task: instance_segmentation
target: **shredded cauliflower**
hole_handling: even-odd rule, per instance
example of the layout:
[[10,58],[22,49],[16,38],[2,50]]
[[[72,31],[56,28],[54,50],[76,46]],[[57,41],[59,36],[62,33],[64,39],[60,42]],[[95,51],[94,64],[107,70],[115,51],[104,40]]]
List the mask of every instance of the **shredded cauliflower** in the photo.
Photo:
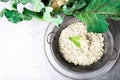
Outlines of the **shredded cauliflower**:
[[[76,65],[80,65],[87,66],[94,63],[95,62],[96,62],[100,59],[101,59],[102,56],[104,51],[103,47],[104,45],[104,38],[101,33],[89,33],[87,32],[85,24],[81,22],[78,22],[74,23],[68,26],[62,31],[60,36],[59,39],[59,44],[60,50],[63,55],[63,56],[68,62],[73,63]],[[69,40],[70,39],[68,38],[72,36],[79,36],[81,37],[80,40],[81,47],[77,47],[73,42]]]

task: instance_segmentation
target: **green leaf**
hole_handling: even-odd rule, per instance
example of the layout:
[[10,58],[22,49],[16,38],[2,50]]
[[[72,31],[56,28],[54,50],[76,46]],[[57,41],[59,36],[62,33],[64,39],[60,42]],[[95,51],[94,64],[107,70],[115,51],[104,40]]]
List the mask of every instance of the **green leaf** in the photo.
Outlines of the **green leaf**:
[[[26,0],[13,0],[11,4],[12,6],[12,10],[7,9],[3,9],[1,13],[0,14],[1,17],[5,16],[8,20],[9,21],[15,23],[16,23],[20,22],[24,20],[32,20],[30,19],[35,18],[39,20],[51,22],[58,26],[58,25],[62,23],[63,19],[63,18],[58,15],[59,16],[55,17],[51,16],[51,12],[53,11],[52,7],[48,7],[44,6],[44,4],[40,1],[42,0],[28,0],[30,1]],[[24,4],[29,3],[29,2],[34,5],[35,11],[30,10],[26,8],[23,8],[23,12],[21,14],[19,11],[18,12],[17,5],[20,3]]]
[[9,0],[0,0],[3,2],[7,2],[11,0]]
[[25,5],[26,4],[30,2],[30,0],[12,0],[11,2],[11,6],[13,10],[17,10],[17,5],[21,3]]
[[90,0],[92,1],[88,0],[89,2],[89,3],[82,11],[78,13],[77,11],[74,15],[74,16],[80,20],[86,23],[88,32],[92,32],[101,33],[107,31],[108,25],[108,23],[104,20],[107,19],[111,19],[120,20],[120,0]]
[[15,10],[11,10],[4,8],[6,9],[3,9],[0,15],[1,17],[5,16],[8,20],[9,21],[13,23],[17,23],[22,21],[25,20],[31,20],[32,18],[28,16],[26,16],[20,13]]
[[6,9],[5,8],[1,10],[3,11],[0,12],[0,17],[3,17],[5,15]]
[[86,4],[84,0],[73,0],[75,1],[71,0],[73,1],[70,0],[69,4],[68,5],[64,5],[63,8],[63,10],[64,14],[68,15],[72,15],[74,11],[79,9],[83,8]]
[[69,41],[70,40],[78,47],[80,47],[81,46],[80,41],[80,36],[71,36],[73,37],[69,37]]
[[42,9],[41,12],[36,12],[29,10],[25,8],[23,10],[23,15],[28,16],[32,18],[35,18],[39,20],[44,21],[51,22],[58,26],[61,22],[62,24],[63,18],[58,15],[58,16],[53,18],[50,13],[51,13],[52,9],[51,7],[45,7],[45,9]]
[[90,14],[84,13],[79,13],[77,14],[76,12],[75,17],[77,18],[81,21],[83,21],[87,26],[87,31],[90,32],[95,32],[99,33],[106,32],[108,28],[108,24],[105,20],[106,16],[98,14],[92,13],[91,14],[89,13]]
[[18,0],[12,0],[11,5],[11,6],[13,10],[17,10],[17,8]]
[[89,2],[93,0],[85,0],[85,1],[87,4],[91,3]]
[[42,10],[41,12],[36,12],[26,9],[28,8],[23,8],[23,15],[24,15],[30,18],[42,19],[43,15],[43,14]]
[[58,26],[58,25],[62,23],[63,19],[63,18],[58,15],[58,16],[53,18],[50,13],[51,13],[53,9],[50,7],[45,7],[45,11],[43,16],[43,20],[46,21],[51,22]]
[[48,19],[49,22],[53,23],[57,26],[58,26],[62,23],[63,19],[61,16],[57,15],[56,17],[52,18],[51,17],[49,21]]
[[40,1],[42,0],[31,0],[31,2],[34,6],[34,10],[35,12],[39,12],[46,6],[43,4],[44,3]]
[[52,0],[41,0],[41,2],[43,2],[45,6],[49,6]]
[[8,19],[8,21],[15,23],[22,21],[25,17],[23,17],[25,16],[21,14],[16,11],[12,10],[5,9],[1,12],[3,13],[2,16],[5,15]]
[[25,4],[29,3],[31,0],[19,0],[20,3]]

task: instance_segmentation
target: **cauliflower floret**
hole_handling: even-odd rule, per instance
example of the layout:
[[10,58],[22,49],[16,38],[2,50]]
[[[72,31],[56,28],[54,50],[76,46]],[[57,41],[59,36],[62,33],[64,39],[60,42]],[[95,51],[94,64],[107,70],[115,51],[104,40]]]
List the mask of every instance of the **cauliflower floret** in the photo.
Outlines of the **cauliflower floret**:
[[62,6],[62,5],[67,3],[69,1],[67,0],[52,0],[51,7],[53,7],[54,10]]

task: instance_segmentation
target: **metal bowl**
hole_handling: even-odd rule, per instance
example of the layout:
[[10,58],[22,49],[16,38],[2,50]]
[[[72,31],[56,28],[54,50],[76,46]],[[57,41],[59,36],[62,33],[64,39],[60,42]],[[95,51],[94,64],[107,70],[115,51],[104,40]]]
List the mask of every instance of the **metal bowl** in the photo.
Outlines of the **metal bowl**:
[[70,16],[68,17],[69,16],[65,17],[64,21],[63,22],[59,28],[53,25],[48,25],[52,28],[48,28],[46,32],[44,42],[45,40],[45,48],[46,56],[50,63],[54,68],[56,70],[63,75],[69,77],[69,78],[78,79],[86,79],[98,76],[99,75],[103,74],[109,71],[112,67],[116,61],[117,57],[117,51],[114,47],[113,38],[111,32],[109,30],[105,33],[103,34],[104,40],[105,38],[104,42],[105,46],[104,47],[104,53],[101,59],[97,61],[98,62],[92,64],[89,66],[85,66],[75,65],[72,63],[67,62],[64,58],[62,54],[59,49],[58,40],[59,42],[59,37],[63,29],[67,27],[66,26],[71,24],[72,23],[73,23],[78,21],[80,21],[75,18]]

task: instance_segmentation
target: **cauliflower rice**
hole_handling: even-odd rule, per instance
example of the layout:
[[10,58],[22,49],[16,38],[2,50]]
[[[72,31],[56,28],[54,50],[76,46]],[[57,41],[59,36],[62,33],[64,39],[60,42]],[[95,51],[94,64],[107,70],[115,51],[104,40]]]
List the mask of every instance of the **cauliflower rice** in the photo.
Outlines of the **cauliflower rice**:
[[[94,63],[95,62],[96,62],[101,59],[102,56],[104,51],[103,47],[104,45],[104,38],[101,33],[87,33],[86,27],[84,23],[82,22],[76,22],[68,26],[62,31],[60,36],[59,39],[59,45],[60,51],[63,55],[63,56],[68,62],[73,63],[76,65],[80,65],[87,66]],[[77,47],[73,42],[69,40],[69,36],[70,37],[72,36],[79,36],[81,37],[80,40],[81,47]]]

